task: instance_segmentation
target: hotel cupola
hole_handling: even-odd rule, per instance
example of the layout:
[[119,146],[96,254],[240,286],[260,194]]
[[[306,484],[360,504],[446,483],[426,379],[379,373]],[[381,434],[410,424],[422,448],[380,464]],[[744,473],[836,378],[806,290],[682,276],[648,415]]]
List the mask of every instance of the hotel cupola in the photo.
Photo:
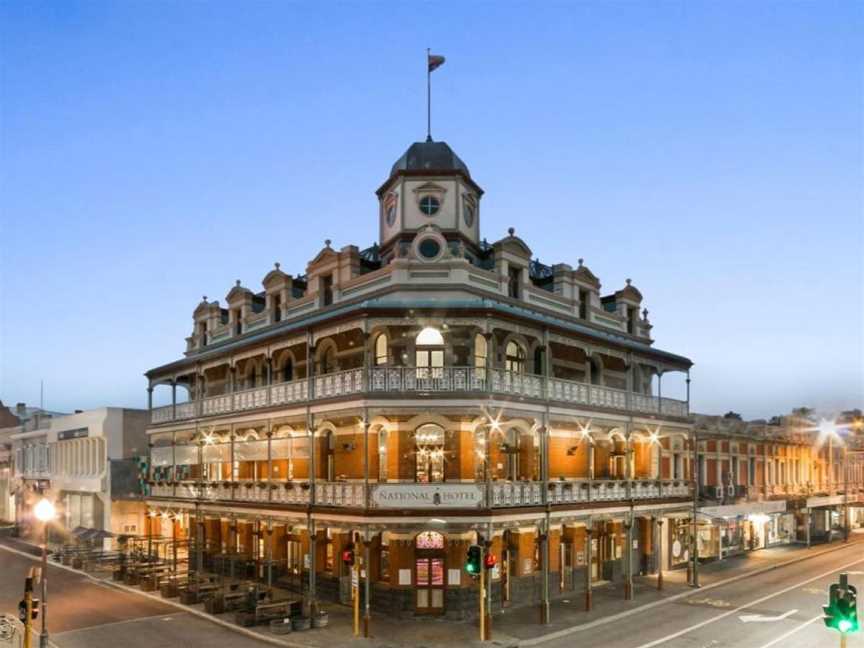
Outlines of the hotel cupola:
[[381,253],[384,260],[400,257],[412,256],[425,261],[435,261],[444,256],[448,246],[455,251],[462,245],[467,252],[479,253],[479,204],[483,191],[472,179],[467,166],[447,143],[433,141],[430,136],[426,141],[413,143],[393,165],[388,178],[378,190]]

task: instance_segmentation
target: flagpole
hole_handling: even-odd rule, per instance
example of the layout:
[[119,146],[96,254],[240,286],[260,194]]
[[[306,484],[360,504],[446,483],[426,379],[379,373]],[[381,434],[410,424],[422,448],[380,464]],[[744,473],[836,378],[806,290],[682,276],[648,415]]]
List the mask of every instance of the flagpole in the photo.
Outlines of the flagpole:
[[431,70],[429,62],[431,50],[427,47],[427,125],[427,141],[431,141]]

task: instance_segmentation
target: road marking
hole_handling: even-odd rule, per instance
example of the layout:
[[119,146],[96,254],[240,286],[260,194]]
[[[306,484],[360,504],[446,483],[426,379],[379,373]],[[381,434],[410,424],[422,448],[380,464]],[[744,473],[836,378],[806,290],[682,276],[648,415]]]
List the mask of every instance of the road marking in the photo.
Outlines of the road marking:
[[705,626],[775,597],[783,594],[820,579],[834,574],[847,568],[848,567],[862,563],[864,559],[859,559],[845,565],[837,567],[829,571],[778,591],[755,600],[749,603],[701,622],[677,632],[645,644],[642,644],[636,648],[652,648]]
[[126,619],[83,627],[66,630],[55,634],[55,636],[63,636],[75,633],[127,624],[143,621],[153,620],[159,618],[165,617],[164,613],[160,614]]
[[781,615],[772,617],[756,614],[743,615],[738,618],[744,623],[755,622],[774,622],[782,620],[792,615],[799,610],[795,609],[787,612]]
[[693,605],[705,605],[718,608],[725,608],[732,607],[732,603],[721,599],[713,599],[709,597],[701,599],[690,598],[686,599],[686,603]]
[[790,636],[796,633],[807,626],[821,619],[823,615],[819,615],[809,620],[784,634],[774,639],[760,648],[769,648],[784,640]]

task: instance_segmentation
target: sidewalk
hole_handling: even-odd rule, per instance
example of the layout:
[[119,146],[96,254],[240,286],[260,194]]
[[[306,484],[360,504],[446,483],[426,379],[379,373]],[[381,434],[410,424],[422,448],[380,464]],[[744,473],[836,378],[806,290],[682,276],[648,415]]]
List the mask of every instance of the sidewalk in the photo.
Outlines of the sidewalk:
[[[370,639],[352,638],[352,618],[350,608],[334,604],[323,605],[330,615],[328,627],[280,636],[271,634],[266,626],[246,629],[235,625],[233,612],[215,616],[204,614],[202,605],[189,606],[113,582],[99,573],[90,576],[107,584],[159,600],[216,622],[248,636],[254,636],[271,644],[291,647],[328,648],[347,646],[358,648],[452,648],[456,646],[530,646],[606,623],[611,623],[638,610],[659,606],[702,591],[710,598],[709,590],[721,584],[847,546],[838,540],[829,545],[817,545],[810,549],[796,545],[767,549],[699,566],[701,590],[695,590],[687,585],[685,571],[664,572],[664,590],[656,590],[656,577],[637,577],[634,581],[634,601],[624,601],[623,584],[606,584],[593,588],[594,609],[590,612],[584,612],[584,595],[580,593],[551,603],[551,624],[539,625],[539,606],[532,606],[496,612],[493,618],[493,641],[489,643],[478,642],[477,622],[457,622],[441,619],[401,620],[373,613]],[[9,547],[32,554],[22,541],[8,542],[0,537],[0,542]],[[864,544],[864,533],[855,533],[848,544]]]

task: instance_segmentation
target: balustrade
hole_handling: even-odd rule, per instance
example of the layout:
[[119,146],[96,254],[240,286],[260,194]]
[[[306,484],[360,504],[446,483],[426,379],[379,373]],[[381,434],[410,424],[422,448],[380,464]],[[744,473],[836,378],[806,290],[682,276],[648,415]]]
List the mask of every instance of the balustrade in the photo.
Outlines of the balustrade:
[[[665,414],[685,418],[688,414],[687,402],[643,394],[629,393],[624,390],[555,378],[546,379],[541,376],[494,369],[490,370],[466,367],[421,368],[415,367],[375,367],[370,369],[359,368],[313,377],[314,397],[322,399],[365,393],[446,393],[461,394],[491,391],[502,395],[541,399],[613,409]],[[251,410],[269,406],[305,402],[310,399],[310,380],[303,379],[207,397],[200,400],[151,409],[151,422],[155,424],[178,420]]]

